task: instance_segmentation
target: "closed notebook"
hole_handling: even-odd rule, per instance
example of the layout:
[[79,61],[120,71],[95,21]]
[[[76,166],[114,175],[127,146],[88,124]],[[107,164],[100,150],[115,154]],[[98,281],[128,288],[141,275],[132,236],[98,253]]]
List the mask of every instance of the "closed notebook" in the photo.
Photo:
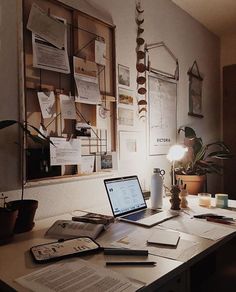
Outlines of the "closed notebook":
[[178,232],[165,230],[157,229],[155,229],[151,236],[148,238],[147,242],[151,244],[156,244],[165,245],[176,246],[178,243],[180,236]]

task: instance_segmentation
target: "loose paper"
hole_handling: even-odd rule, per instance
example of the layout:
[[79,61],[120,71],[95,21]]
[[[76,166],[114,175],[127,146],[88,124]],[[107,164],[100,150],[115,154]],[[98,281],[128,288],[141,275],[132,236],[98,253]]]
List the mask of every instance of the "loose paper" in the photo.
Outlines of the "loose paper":
[[31,9],[28,20],[27,27],[27,28],[41,37],[50,43],[61,49],[65,46],[66,25],[55,19],[47,15],[47,13],[34,3],[33,2]]
[[80,163],[81,155],[81,147],[80,140],[78,139],[72,139],[68,141],[64,138],[52,137],[49,139],[53,142],[54,146],[50,144],[50,164],[53,165],[76,165]]
[[25,276],[15,279],[18,283],[32,291],[45,291],[49,292],[58,291],[98,291],[99,286],[99,291],[108,292],[114,291],[119,292],[135,292],[142,286],[132,282],[118,273],[112,271],[92,264],[87,261],[80,259],[73,259],[71,260],[63,261],[38,270]]
[[223,226],[220,224],[216,225],[216,224],[205,221],[201,221],[198,219],[183,218],[180,218],[176,219],[172,219],[164,222],[159,225],[161,226],[169,229],[176,230],[190,234],[196,235],[201,237],[213,240],[217,240],[222,238],[230,234],[235,232],[235,230],[229,227]]
[[74,97],[73,97],[66,95],[60,94],[60,98],[61,114],[63,119],[76,119],[76,113]]
[[47,118],[51,118],[55,116],[55,96],[53,91],[49,91],[51,92],[39,92],[37,93],[39,102],[42,115],[44,119]]

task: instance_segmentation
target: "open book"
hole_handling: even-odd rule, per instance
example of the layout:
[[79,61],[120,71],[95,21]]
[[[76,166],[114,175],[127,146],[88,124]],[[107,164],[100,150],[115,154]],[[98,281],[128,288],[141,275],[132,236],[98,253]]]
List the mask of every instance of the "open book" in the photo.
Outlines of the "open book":
[[77,222],[70,220],[56,220],[53,225],[46,231],[45,236],[52,238],[61,239],[67,239],[76,237],[81,236],[87,236],[93,239],[96,239],[99,234],[104,230],[104,224],[95,224],[91,223]]

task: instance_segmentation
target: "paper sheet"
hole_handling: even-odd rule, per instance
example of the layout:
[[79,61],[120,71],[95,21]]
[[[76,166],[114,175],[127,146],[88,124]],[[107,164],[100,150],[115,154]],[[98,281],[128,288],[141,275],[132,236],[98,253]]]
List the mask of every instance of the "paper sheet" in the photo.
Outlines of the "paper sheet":
[[54,146],[50,144],[50,165],[75,165],[79,164],[81,157],[81,144],[79,139],[72,139],[68,141],[64,138],[52,137],[49,139],[53,142]]
[[[58,48],[54,46],[46,40],[34,33],[32,33],[33,60],[33,66],[37,68],[59,72],[64,73],[70,73],[70,69],[68,56],[67,45],[67,34],[65,31],[64,41],[65,45],[61,48]],[[62,18],[55,17],[57,20],[63,23],[66,23],[66,20]]]
[[73,97],[66,95],[60,94],[60,98],[61,114],[63,119],[76,119],[76,113],[74,97]]
[[77,89],[78,97],[76,97],[75,101],[78,102],[92,104],[97,104],[101,103],[101,99],[98,81],[98,75],[97,77],[98,72],[96,63],[95,62],[87,61],[83,59],[75,57],[73,58],[74,68],[74,77]]
[[78,166],[78,174],[88,174],[93,173],[94,169],[95,156],[91,155],[89,156],[82,156],[80,162],[80,164]]
[[140,231],[135,231],[124,237],[122,237],[116,241],[111,244],[114,246],[118,246],[126,248],[137,249],[148,249],[149,253],[159,256],[176,260],[184,262],[196,254],[198,250],[199,244],[198,242],[189,241],[189,240],[180,239],[177,247],[173,247],[150,244],[147,243],[147,239],[151,237],[153,233],[157,228],[156,227],[149,229],[142,229],[142,236],[140,236]]
[[39,92],[37,93],[39,102],[42,115],[44,119],[46,118],[50,118],[54,117],[56,113],[55,112],[55,96],[53,91],[49,91],[51,92]]
[[222,224],[211,223],[206,221],[201,221],[201,219],[180,218],[176,219],[174,218],[172,219],[164,222],[159,225],[162,226],[162,227],[182,232],[199,236],[208,239],[213,240],[217,240],[222,238],[230,234],[235,232],[235,230]]
[[106,62],[106,46],[105,42],[100,41],[96,40],[95,41],[95,62],[98,64],[105,66]]
[[16,279],[16,282],[29,289],[36,292],[40,291],[49,292],[58,291],[56,292],[75,291],[79,292],[82,291],[98,291],[99,286],[99,291],[108,292],[114,291],[119,292],[132,292],[138,290],[142,285],[135,284],[121,275],[108,269],[93,265],[88,262],[81,259],[77,259],[75,260],[65,261],[54,264],[22,277]]
[[64,23],[62,23],[54,18],[47,15],[47,13],[34,3],[33,2],[31,9],[28,20],[27,27],[27,28],[41,37],[50,43],[61,49],[65,46],[65,42],[66,26]]

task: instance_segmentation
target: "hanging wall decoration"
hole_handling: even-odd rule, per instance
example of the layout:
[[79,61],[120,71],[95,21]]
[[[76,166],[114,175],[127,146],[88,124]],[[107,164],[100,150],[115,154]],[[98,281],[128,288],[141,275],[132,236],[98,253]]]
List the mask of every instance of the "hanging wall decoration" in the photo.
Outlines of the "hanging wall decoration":
[[199,69],[196,61],[195,60],[192,66],[189,70],[188,72],[189,78],[189,110],[188,115],[200,118],[203,118],[202,109],[202,87],[203,79],[199,71]]
[[136,63],[137,75],[137,90],[138,98],[139,118],[141,119],[145,119],[147,110],[146,105],[147,107],[146,94],[147,90],[146,89],[146,74],[145,53],[144,49],[145,45],[145,41],[142,35],[144,31],[143,27],[142,26],[144,22],[143,14],[144,10],[141,7],[141,5],[139,1],[136,6],[136,13],[137,33],[136,43],[137,43],[136,49],[137,59]]

